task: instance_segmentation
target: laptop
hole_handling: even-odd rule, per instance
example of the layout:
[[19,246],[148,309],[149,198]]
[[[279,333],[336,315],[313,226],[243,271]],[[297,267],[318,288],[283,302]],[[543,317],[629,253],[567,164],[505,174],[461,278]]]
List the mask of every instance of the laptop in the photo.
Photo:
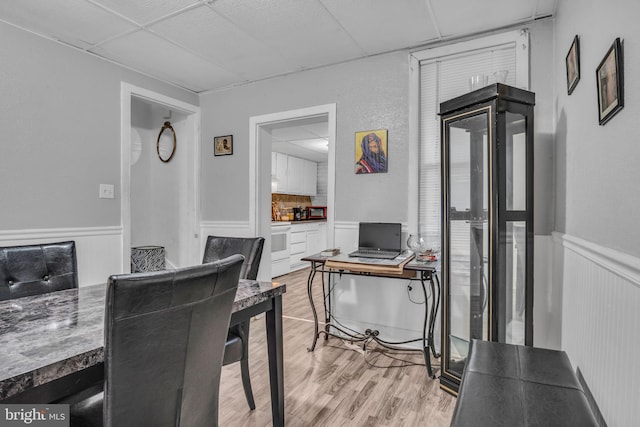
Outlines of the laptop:
[[376,258],[381,259],[393,259],[401,253],[401,223],[377,223],[361,222],[359,225],[359,239],[358,250],[348,254],[349,257]]

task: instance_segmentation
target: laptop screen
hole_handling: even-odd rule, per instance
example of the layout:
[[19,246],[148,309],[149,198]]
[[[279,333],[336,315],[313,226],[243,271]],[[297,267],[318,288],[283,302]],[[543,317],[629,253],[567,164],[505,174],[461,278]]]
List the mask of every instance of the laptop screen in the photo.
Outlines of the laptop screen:
[[401,252],[401,223],[365,223],[361,222],[359,225],[359,249],[371,249]]

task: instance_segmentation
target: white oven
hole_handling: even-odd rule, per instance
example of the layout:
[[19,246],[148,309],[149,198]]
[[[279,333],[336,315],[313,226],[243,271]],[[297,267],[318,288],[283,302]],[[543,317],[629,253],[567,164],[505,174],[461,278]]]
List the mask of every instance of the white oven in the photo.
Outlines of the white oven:
[[289,273],[290,269],[290,231],[291,227],[289,223],[276,224],[272,224],[271,241],[271,261],[272,265],[271,274],[272,278]]

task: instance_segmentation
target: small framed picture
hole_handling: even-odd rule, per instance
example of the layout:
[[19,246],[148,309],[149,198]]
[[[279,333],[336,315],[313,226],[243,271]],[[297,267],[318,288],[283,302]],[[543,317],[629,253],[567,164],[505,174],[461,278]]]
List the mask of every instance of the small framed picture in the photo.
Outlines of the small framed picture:
[[579,39],[578,35],[576,35],[568,52],[566,58],[567,89],[569,95],[571,95],[578,82],[580,79],[580,64]]
[[355,174],[386,173],[388,168],[387,159],[387,129],[381,129],[379,130],[361,131],[355,133]]
[[624,105],[623,98],[624,91],[623,68],[623,54],[620,39],[616,38],[613,44],[609,49],[596,69],[596,73],[598,104],[599,124],[603,125],[622,109]]
[[231,134],[226,136],[222,136],[214,137],[214,155],[216,156],[233,155],[233,137]]

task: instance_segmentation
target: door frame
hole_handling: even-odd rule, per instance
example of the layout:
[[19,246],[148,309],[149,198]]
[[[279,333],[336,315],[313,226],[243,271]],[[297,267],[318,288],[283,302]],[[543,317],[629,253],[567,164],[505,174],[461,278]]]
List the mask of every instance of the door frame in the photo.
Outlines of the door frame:
[[[262,126],[270,125],[281,122],[303,119],[311,117],[326,116],[328,127],[328,177],[327,200],[327,247],[333,247],[335,235],[335,152],[336,130],[336,103],[297,109],[250,117],[249,177],[250,187],[249,225],[251,234],[255,236],[259,235],[265,237],[265,247],[270,248],[271,223],[270,219],[271,205],[261,201],[263,195],[260,191],[262,180],[271,175],[270,159],[268,164],[262,165],[260,161],[260,150],[261,146],[260,131]],[[263,254],[260,280],[271,280],[271,263],[270,250],[266,250]]]
[[200,205],[199,195],[200,167],[200,135],[201,113],[200,107],[153,91],[122,82],[121,87],[121,213],[123,269],[125,273],[130,272],[131,242],[131,118],[131,106],[132,98],[136,98],[159,104],[187,115],[186,122],[186,128],[191,128],[193,133],[192,138],[186,138],[182,141],[192,140],[192,144],[182,144],[178,147],[187,150],[187,170],[191,172],[187,176],[187,220],[181,226],[180,234],[194,237],[185,241],[190,243],[180,249],[184,251],[183,259],[189,260],[189,264],[198,264],[200,247],[199,243]]

